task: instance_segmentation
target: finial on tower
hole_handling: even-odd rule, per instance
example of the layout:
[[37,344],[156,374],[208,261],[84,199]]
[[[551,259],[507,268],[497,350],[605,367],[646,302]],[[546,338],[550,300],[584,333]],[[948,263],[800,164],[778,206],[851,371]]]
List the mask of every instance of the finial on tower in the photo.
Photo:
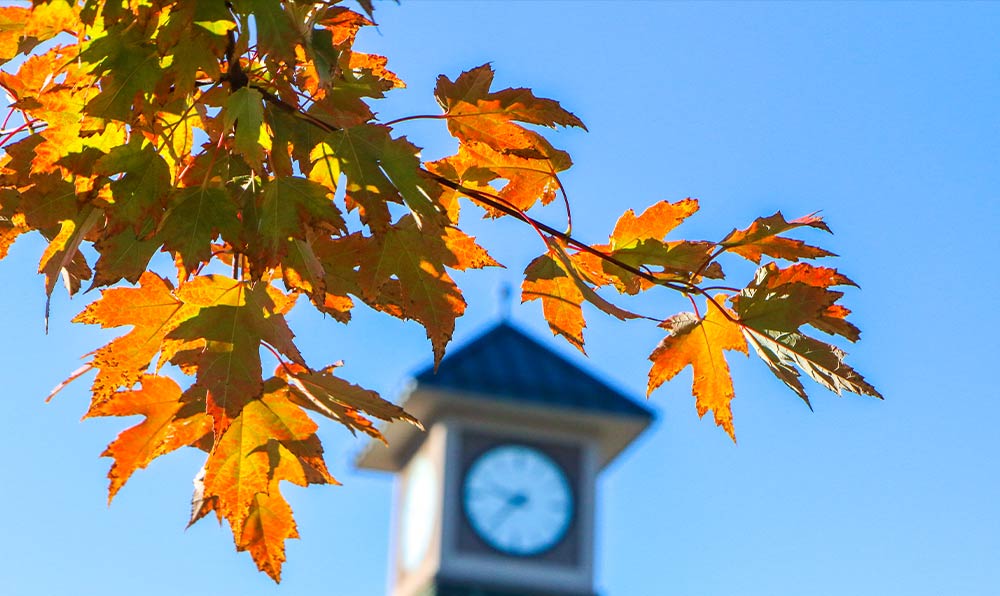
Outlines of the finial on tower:
[[501,283],[499,290],[499,310],[500,320],[505,322],[509,321],[511,312],[511,305],[513,293],[512,288],[510,283],[505,281]]

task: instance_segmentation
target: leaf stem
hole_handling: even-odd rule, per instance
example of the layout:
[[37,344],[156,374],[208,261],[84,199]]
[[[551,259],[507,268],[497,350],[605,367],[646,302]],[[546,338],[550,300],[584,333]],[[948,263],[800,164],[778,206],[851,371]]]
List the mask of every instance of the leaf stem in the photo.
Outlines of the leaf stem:
[[408,121],[424,119],[447,119],[449,115],[416,115],[399,118],[384,123],[385,126],[389,126],[400,123]]

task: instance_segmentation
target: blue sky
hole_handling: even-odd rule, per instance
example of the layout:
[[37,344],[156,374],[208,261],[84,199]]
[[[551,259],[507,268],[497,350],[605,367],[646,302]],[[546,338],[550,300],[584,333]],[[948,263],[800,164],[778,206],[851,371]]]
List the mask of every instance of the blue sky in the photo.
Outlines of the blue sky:
[[[603,2],[412,2],[378,4],[379,30],[363,36],[360,47],[390,56],[390,67],[410,85],[377,108],[385,118],[437,111],[431,92],[435,79],[492,61],[501,86],[527,86],[559,100],[588,124],[590,132],[559,133],[556,144],[569,150],[577,164],[564,178],[575,206],[575,231],[585,239],[601,242],[623,210],[691,196],[700,198],[703,210],[677,231],[685,237],[714,239],[778,209],[793,217],[821,209],[835,236],[807,236],[842,256],[833,263],[862,286],[845,297],[864,336],[848,358],[887,398],[837,397],[812,384],[813,413],[754,360],[734,359],[736,444],[694,409],[688,372],[653,395],[650,402],[660,415],[657,425],[603,475],[600,496],[597,588],[604,595],[996,595],[1000,589],[1000,483],[996,424],[1000,403],[996,382],[1000,167],[1000,4],[698,4]],[[86,381],[44,405],[43,397],[109,335],[67,322],[90,297],[55,298],[51,333],[43,335],[44,286],[34,273],[42,246],[37,238],[20,240],[0,267],[7,291],[0,298],[7,340],[0,348],[6,392],[1,418],[0,591],[7,595],[326,594],[381,596],[385,591],[392,480],[353,469],[351,462],[364,443],[330,424],[322,428],[330,466],[344,487],[286,488],[304,538],[289,543],[283,583],[278,587],[235,551],[228,531],[207,520],[184,532],[193,476],[204,457],[192,450],[165,457],[135,475],[110,508],[105,504],[108,460],[97,457],[126,420],[78,421],[86,406]],[[289,318],[311,362],[346,360],[344,375],[391,395],[431,357],[422,329],[361,310],[348,328],[301,310]],[[498,317],[497,287],[510,282],[543,247],[522,225],[469,220],[469,228],[508,269],[459,276],[471,306],[456,331],[456,341],[471,338]],[[587,335],[590,367],[639,398],[644,392],[648,354],[662,336],[652,325],[611,322],[591,312]],[[452,148],[440,122],[411,122],[398,127],[432,159]],[[513,308],[513,321],[540,337],[550,336],[536,304]],[[642,303],[665,316],[686,307],[671,296]],[[570,347],[552,340],[551,346],[580,362]],[[538,215],[561,226],[555,208]]]

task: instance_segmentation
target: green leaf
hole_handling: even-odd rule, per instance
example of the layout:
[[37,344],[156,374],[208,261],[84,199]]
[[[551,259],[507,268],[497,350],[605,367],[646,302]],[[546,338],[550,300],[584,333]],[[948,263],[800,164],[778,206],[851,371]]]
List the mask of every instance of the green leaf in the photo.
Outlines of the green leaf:
[[256,36],[259,53],[283,60],[295,60],[295,46],[301,42],[301,37],[289,15],[285,10],[280,0],[239,0],[233,3],[235,10],[239,13],[244,15],[253,16],[256,27]]
[[764,359],[779,378],[808,403],[808,399],[793,367],[796,367],[818,383],[839,395],[845,391],[861,395],[868,395],[882,399],[882,395],[858,373],[843,361],[847,354],[838,348],[799,333],[792,333],[769,330],[761,331],[750,329],[746,335],[759,354]]
[[225,103],[224,124],[227,130],[235,126],[234,146],[237,151],[243,154],[252,165],[259,166],[264,158],[264,147],[260,145],[261,130],[263,123],[263,96],[256,90],[248,87],[244,87],[231,94]]
[[339,211],[333,203],[329,190],[321,184],[299,177],[283,177],[266,182],[263,186],[257,211],[257,232],[263,243],[261,257],[266,267],[276,266],[288,247],[288,238],[306,240],[307,229],[320,229],[329,234],[333,232],[346,233],[345,223]]
[[806,244],[799,240],[782,237],[778,234],[801,227],[809,227],[822,230],[830,233],[830,229],[822,219],[814,214],[805,216],[789,222],[785,220],[780,211],[771,216],[758,218],[745,230],[733,230],[719,245],[759,264],[763,255],[795,262],[804,258],[817,258],[837,255],[824,249]]
[[114,203],[106,210],[109,215],[109,229],[113,232],[127,226],[131,228],[135,234],[139,234],[147,225],[151,217],[158,221],[159,217],[155,212],[161,209],[163,201],[172,187],[169,167],[163,158],[149,145],[141,146],[136,142],[124,146],[115,148],[108,154],[98,160],[95,167],[95,173],[107,176],[121,173],[125,174],[110,184]]
[[[111,285],[123,279],[135,284],[146,270],[150,260],[162,243],[158,238],[142,239],[130,229],[125,229],[114,235],[106,236],[95,242],[95,249],[99,252],[100,256],[94,266],[94,277],[91,288]],[[150,223],[149,228],[153,227]]]
[[390,221],[386,202],[405,203],[420,221],[438,221],[441,215],[431,198],[437,190],[431,182],[420,175],[420,161],[417,148],[404,138],[392,139],[386,126],[367,124],[331,133],[326,141],[341,165],[341,170],[348,176],[347,196],[350,206],[357,205],[361,207],[364,221],[373,229],[386,227]]
[[85,106],[84,111],[93,116],[127,122],[136,95],[145,92],[151,92],[162,76],[155,45],[143,36],[138,27],[116,27],[107,31],[106,35],[91,42],[81,54],[82,61],[96,65],[91,71],[96,75],[100,75],[100,93]]
[[168,338],[193,342],[170,359],[175,364],[197,367],[197,379],[194,387],[208,390],[210,412],[218,425],[223,418],[235,419],[242,407],[261,394],[263,382],[260,355],[260,342],[264,341],[297,363],[304,365],[302,356],[292,342],[293,336],[282,315],[274,313],[274,305],[267,292],[267,284],[259,283],[251,289],[235,280],[228,280],[243,296],[234,304],[223,304],[203,308],[194,316],[183,322],[169,334]]
[[241,230],[237,207],[224,188],[212,186],[180,189],[173,201],[173,205],[169,210],[157,235],[162,240],[164,248],[178,256],[187,270],[192,271],[201,263],[211,259],[211,242],[221,234],[224,239],[231,242],[235,241]]

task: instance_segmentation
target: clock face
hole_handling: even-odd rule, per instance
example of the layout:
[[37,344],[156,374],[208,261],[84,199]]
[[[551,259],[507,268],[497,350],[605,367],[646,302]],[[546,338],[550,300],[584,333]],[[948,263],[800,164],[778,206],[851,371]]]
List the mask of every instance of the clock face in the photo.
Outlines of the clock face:
[[424,558],[434,531],[438,496],[437,474],[433,464],[425,456],[417,456],[412,462],[407,477],[401,516],[401,566],[408,571],[415,569]]
[[474,461],[466,474],[463,485],[463,504],[466,516],[476,534],[492,547],[506,554],[526,557],[540,554],[556,546],[565,535],[572,521],[574,506],[572,489],[564,471],[546,454],[534,448],[522,445],[506,444],[489,449]]

